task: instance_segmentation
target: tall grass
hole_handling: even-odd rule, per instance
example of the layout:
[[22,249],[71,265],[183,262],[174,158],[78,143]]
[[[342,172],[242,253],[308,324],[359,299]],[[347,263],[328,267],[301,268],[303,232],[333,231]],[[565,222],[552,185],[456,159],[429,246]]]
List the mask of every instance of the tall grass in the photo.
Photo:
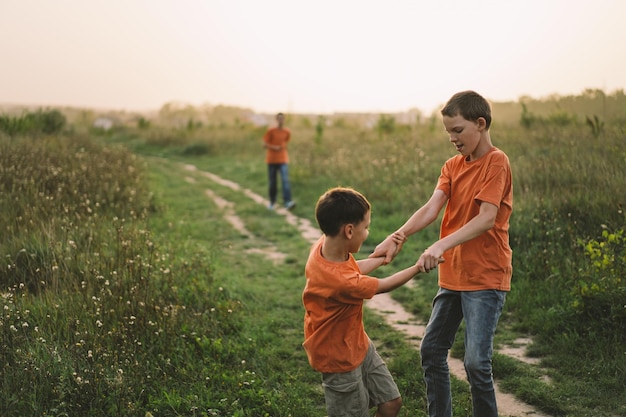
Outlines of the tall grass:
[[[147,226],[147,215],[155,209],[145,176],[145,168],[134,155],[121,148],[104,148],[87,139],[50,137],[38,140],[20,138],[1,141],[0,162],[0,225],[4,238],[0,245],[4,260],[0,266],[0,372],[1,376],[0,413],[4,416],[46,415],[143,415],[147,409],[165,415],[189,412],[196,393],[210,393],[214,383],[220,386],[224,382],[211,378],[230,362],[229,343],[220,336],[235,333],[240,324],[235,317],[240,305],[213,285],[209,256],[173,260],[166,247],[156,245]],[[197,351],[202,351],[206,362],[197,363]],[[224,359],[224,363],[213,363],[214,356]]]

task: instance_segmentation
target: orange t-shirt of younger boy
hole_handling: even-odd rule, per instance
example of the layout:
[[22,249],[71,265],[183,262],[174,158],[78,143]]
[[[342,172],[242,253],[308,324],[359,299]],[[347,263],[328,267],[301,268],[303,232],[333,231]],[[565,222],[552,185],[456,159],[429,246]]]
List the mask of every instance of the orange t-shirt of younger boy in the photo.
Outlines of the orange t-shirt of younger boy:
[[316,370],[323,373],[341,373],[353,370],[361,364],[367,353],[369,346],[369,338],[364,329],[363,320],[363,300],[372,298],[378,290],[379,280],[373,277],[362,275],[354,257],[351,253],[345,262],[333,262],[324,258],[321,253],[324,237],[321,237],[312,248],[305,268],[306,282],[302,297],[305,310],[304,325],[304,341],[303,346],[307,354],[310,365]]
[[266,148],[266,163],[271,164],[288,164],[288,159],[287,144],[290,140],[290,129],[275,127],[267,130],[263,138],[265,144],[273,146],[279,146],[281,150],[277,150]]
[[442,221],[440,234],[442,238],[461,228],[479,213],[481,203],[491,203],[499,208],[494,225],[491,229],[472,239],[443,253],[446,262],[439,265],[439,285],[443,288],[456,291],[471,291],[491,289],[506,291],[510,290],[512,271],[512,251],[509,245],[509,220],[512,212],[513,198],[512,176],[508,158],[505,153],[494,147],[487,154],[475,161],[468,161],[461,155],[451,158],[444,164],[436,188],[442,190],[449,198]]

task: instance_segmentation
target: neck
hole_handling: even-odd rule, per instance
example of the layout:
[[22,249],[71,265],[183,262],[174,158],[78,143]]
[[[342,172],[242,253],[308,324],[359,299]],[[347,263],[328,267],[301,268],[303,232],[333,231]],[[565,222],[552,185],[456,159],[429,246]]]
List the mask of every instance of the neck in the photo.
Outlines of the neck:
[[491,141],[490,136],[487,131],[481,140],[479,145],[473,153],[469,155],[469,161],[476,160],[487,154],[493,147]]
[[346,249],[344,245],[339,242],[335,239],[326,236],[321,250],[322,252],[322,256],[326,259],[333,262],[342,262],[346,261],[349,257],[349,253]]

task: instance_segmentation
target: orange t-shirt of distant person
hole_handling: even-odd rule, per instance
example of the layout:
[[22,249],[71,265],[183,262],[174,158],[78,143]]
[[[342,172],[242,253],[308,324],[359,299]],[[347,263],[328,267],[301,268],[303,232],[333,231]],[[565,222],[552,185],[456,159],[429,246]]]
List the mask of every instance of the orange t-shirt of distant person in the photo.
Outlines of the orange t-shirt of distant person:
[[312,247],[305,269],[306,283],[302,297],[305,310],[304,325],[304,341],[303,346],[307,354],[310,365],[316,370],[323,373],[341,373],[356,369],[364,360],[369,347],[369,339],[364,329],[363,320],[363,300],[372,298],[378,290],[379,280],[373,277],[362,275],[354,257],[351,253],[345,262],[333,262],[324,258],[321,253],[324,236]]
[[284,164],[288,163],[287,143],[290,141],[290,133],[289,129],[275,127],[267,130],[263,138],[264,142],[269,145],[276,146],[280,146],[281,150],[274,150],[266,147],[266,163],[271,164]]
[[461,155],[451,158],[444,164],[436,187],[442,191],[449,197],[441,224],[440,237],[444,237],[454,232],[478,215],[481,202],[490,203],[499,208],[493,228],[470,240],[443,253],[446,262],[439,264],[439,285],[443,288],[456,291],[470,291],[491,289],[509,291],[512,273],[512,251],[509,245],[509,220],[511,215],[513,200],[511,168],[506,154],[494,147],[487,154],[475,161],[468,161]]

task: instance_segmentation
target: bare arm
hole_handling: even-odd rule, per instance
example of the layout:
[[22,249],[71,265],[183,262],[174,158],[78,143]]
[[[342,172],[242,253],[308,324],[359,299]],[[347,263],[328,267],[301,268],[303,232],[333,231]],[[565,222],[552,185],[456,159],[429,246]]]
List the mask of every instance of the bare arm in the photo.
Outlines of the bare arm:
[[373,258],[368,258],[362,259],[356,261],[362,274],[366,275],[382,265],[384,261],[384,257]]
[[410,267],[400,271],[388,277],[379,279],[379,283],[378,287],[377,294],[391,291],[403,285],[415,276],[420,272],[417,265],[414,265]]
[[[390,276],[385,278],[379,279],[379,284],[377,294],[391,291],[405,284],[411,279],[420,273],[419,265],[415,264],[415,265],[400,271]],[[443,258],[440,258],[437,263],[445,262]]]
[[498,207],[490,203],[482,202],[479,210],[479,214],[455,232],[439,240],[425,250],[418,260],[417,265],[421,272],[428,272],[437,267],[438,261],[442,256],[445,251],[468,241],[480,235],[494,226],[498,210]]
[[436,220],[441,210],[447,201],[448,198],[444,192],[440,190],[435,190],[429,201],[414,213],[401,228],[393,234],[389,236],[375,248],[374,252],[369,256],[372,258],[383,256],[385,257],[384,264],[390,263],[400,250],[404,241],[411,235],[421,230]]

